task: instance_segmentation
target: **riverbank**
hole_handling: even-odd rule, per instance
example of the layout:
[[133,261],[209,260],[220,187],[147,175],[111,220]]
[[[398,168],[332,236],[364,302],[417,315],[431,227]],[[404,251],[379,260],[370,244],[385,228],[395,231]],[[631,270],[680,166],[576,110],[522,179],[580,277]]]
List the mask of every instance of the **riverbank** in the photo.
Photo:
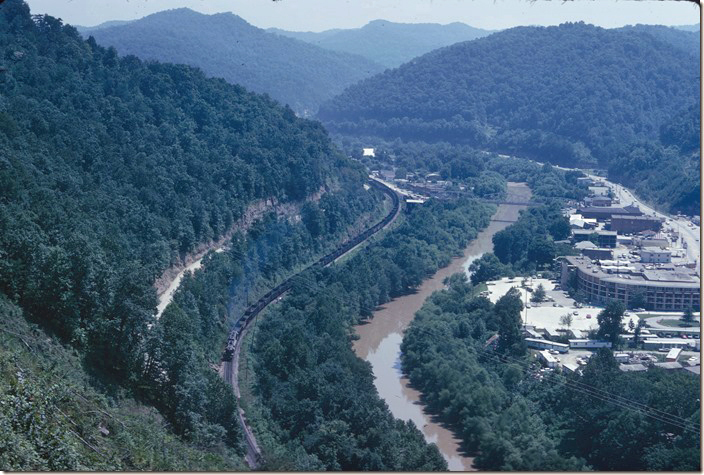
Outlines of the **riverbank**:
[[[352,345],[356,355],[370,363],[375,379],[374,383],[381,398],[385,400],[395,418],[406,420],[411,420],[424,434],[426,441],[437,444],[451,471],[465,471],[472,470],[472,458],[463,453],[460,448],[460,441],[443,425],[437,423],[432,415],[426,412],[421,402],[420,393],[412,388],[408,380],[403,374],[400,362],[400,349],[403,333],[425,301],[434,291],[444,288],[443,282],[446,277],[459,272],[466,272],[471,262],[486,252],[491,252],[493,248],[492,236],[518,219],[519,211],[526,206],[514,205],[500,205],[495,213],[489,226],[478,234],[477,238],[468,244],[461,257],[454,258],[448,266],[439,270],[430,278],[424,281],[416,292],[391,301],[375,311],[371,320],[354,328],[359,337]],[[509,192],[518,195],[527,200],[531,195],[530,190],[525,183],[508,183]]]

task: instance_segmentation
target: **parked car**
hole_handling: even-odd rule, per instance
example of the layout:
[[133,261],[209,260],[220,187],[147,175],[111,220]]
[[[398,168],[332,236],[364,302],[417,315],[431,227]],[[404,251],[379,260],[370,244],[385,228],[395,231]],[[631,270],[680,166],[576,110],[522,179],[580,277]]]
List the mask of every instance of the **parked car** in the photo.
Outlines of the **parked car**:
[[591,314],[589,314],[585,317],[588,319],[591,319],[592,318]]

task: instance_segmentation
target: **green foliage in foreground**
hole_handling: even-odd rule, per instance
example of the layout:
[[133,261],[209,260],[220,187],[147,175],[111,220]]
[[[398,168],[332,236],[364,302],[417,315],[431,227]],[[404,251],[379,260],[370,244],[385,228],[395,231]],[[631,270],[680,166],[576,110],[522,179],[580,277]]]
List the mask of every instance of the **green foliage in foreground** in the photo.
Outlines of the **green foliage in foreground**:
[[[47,470],[107,470],[158,471],[208,470],[246,470],[240,455],[221,442],[206,449],[187,444],[172,434],[164,420],[156,410],[127,398],[109,397],[93,388],[91,377],[85,373],[75,352],[61,345],[36,326],[26,322],[21,310],[0,295],[0,428],[0,470],[42,471]],[[106,434],[101,433],[101,428],[108,430]]]
[[428,446],[415,426],[394,419],[376,393],[369,365],[357,358],[351,348],[351,326],[372,314],[373,309],[391,298],[411,291],[438,268],[447,264],[480,229],[488,225],[492,209],[474,201],[462,200],[458,202],[432,202],[411,212],[405,222],[340,265],[313,272],[298,279],[289,296],[259,321],[255,345],[257,382],[254,389],[275,432],[278,441],[291,455],[288,462],[269,469],[388,470],[446,470],[446,464],[434,446]]
[[[699,379],[683,371],[666,371],[655,367],[644,373],[624,373],[619,370],[610,350],[601,350],[584,369],[584,375],[556,375],[541,377],[535,370],[539,367],[532,358],[501,355],[486,344],[491,335],[506,333],[493,305],[486,299],[473,297],[474,291],[462,275],[450,279],[450,288],[433,294],[418,313],[405,335],[402,347],[402,363],[412,382],[422,393],[427,406],[444,421],[452,425],[468,450],[477,454],[475,464],[482,470],[524,470],[561,471],[593,469],[600,470],[677,470],[696,471],[700,469],[700,441],[697,433],[644,415],[632,409],[636,403],[680,418],[693,427],[700,427]],[[589,395],[578,383],[611,394],[607,400]],[[608,401],[617,397],[627,402],[630,410]]]
[[[522,364],[531,361],[516,350],[511,351],[511,337],[522,343],[519,326],[517,335],[505,325],[511,316],[520,322],[521,297],[509,294],[494,305],[486,299],[472,297],[472,287],[462,278],[452,279],[449,290],[434,293],[417,314],[405,335],[402,347],[402,363],[414,386],[421,390],[428,408],[454,427],[460,436],[466,449],[478,453],[475,463],[480,470],[579,470],[584,468],[584,463],[578,459],[562,457],[557,450],[558,442],[535,412],[534,404],[517,394],[516,389],[523,379]],[[497,351],[509,355],[506,364],[490,349],[485,352],[484,347],[486,340],[499,333]]]

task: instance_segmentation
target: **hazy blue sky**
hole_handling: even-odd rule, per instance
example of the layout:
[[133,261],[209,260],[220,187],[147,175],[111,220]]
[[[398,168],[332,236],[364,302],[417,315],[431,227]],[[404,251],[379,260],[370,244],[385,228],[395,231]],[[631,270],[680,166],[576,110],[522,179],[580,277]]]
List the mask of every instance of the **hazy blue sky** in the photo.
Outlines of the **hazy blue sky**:
[[553,25],[568,21],[583,21],[606,27],[615,27],[636,23],[678,25],[699,23],[699,7],[689,2],[666,1],[602,0],[595,1],[583,0],[572,1],[466,0],[281,0],[276,2],[269,0],[27,0],[33,13],[48,13],[72,24],[91,26],[110,20],[126,20],[140,18],[149,14],[171,8],[186,7],[205,13],[233,12],[254,25],[262,28],[275,27],[298,31],[319,31],[332,28],[353,28],[362,26],[371,20],[378,19],[409,23],[427,22],[438,23],[462,22],[479,28],[500,29],[521,25]]

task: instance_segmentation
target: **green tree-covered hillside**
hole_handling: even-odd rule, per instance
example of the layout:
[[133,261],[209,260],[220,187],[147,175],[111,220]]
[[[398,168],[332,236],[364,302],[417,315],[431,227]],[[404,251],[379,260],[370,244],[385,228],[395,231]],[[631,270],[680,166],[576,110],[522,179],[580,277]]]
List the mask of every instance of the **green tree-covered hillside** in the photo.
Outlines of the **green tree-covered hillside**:
[[0,57],[2,61],[0,101],[0,290],[21,306],[30,317],[86,353],[110,354],[92,361],[113,374],[125,377],[141,359],[137,349],[157,303],[152,284],[162,271],[198,245],[221,237],[253,202],[274,199],[281,201],[299,200],[330,185],[360,191],[363,174],[335,151],[320,124],[297,118],[291,110],[222,80],[207,79],[201,72],[190,67],[140,62],[136,57],[119,58],[115,51],[81,39],[75,29],[47,16],[31,16],[26,4],[18,0],[7,0],[0,8]]
[[331,131],[355,135],[365,134],[410,140],[445,141],[479,146],[561,164],[583,164],[608,163],[619,145],[636,140],[657,137],[660,127],[683,109],[699,103],[699,61],[689,53],[644,31],[632,30],[609,30],[581,23],[568,24],[552,27],[519,27],[493,34],[487,37],[442,48],[401,66],[360,82],[321,107],[319,116]]

